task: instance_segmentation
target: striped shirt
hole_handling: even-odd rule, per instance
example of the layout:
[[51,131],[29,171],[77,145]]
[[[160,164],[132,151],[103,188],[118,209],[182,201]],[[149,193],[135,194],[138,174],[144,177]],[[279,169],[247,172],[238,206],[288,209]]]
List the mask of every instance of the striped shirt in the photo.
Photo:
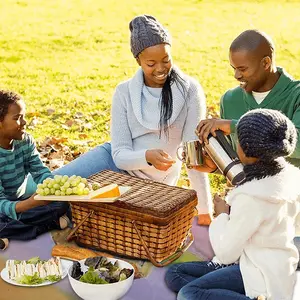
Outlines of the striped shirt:
[[43,163],[36,148],[34,140],[31,135],[25,133],[23,140],[14,140],[13,143],[12,149],[4,149],[0,147],[0,213],[4,214],[13,219],[17,219],[17,215],[15,207],[19,200],[25,200],[21,197],[25,195],[28,174],[30,173],[37,184],[42,182],[46,178],[52,176],[50,171]]

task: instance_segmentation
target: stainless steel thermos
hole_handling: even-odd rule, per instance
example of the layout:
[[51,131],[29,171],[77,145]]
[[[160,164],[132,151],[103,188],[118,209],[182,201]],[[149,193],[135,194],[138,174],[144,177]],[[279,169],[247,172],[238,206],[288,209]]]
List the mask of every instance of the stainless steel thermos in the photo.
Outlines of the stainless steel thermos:
[[204,145],[204,149],[215,163],[224,176],[226,176],[228,180],[233,184],[231,185],[236,185],[240,183],[245,179],[245,175],[243,171],[243,166],[238,158],[237,154],[232,148],[228,140],[220,130],[216,130],[216,137],[210,134],[208,137],[209,144]]

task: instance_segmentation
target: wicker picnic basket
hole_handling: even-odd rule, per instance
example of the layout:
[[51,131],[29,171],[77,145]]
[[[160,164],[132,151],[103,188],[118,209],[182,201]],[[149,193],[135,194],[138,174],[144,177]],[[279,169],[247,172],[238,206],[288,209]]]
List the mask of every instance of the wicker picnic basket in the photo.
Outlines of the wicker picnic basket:
[[153,181],[105,170],[90,177],[89,182],[97,182],[104,186],[108,184],[115,183],[121,186],[128,186],[132,188],[112,203],[71,202],[72,216],[75,226],[67,238],[69,240],[75,238],[77,244],[90,248],[108,251],[121,256],[150,260],[155,266],[164,266],[178,258],[190,245],[193,241],[193,237],[190,231],[197,201],[196,191],[166,185]]

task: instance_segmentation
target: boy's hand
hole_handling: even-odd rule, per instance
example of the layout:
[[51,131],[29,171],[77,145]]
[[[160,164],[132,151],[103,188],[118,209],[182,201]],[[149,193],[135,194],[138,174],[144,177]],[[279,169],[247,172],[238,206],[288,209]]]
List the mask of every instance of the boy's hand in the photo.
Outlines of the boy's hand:
[[17,203],[15,208],[17,213],[24,212],[36,207],[43,206],[50,204],[53,201],[49,201],[43,200],[42,201],[34,200],[34,196],[37,194],[33,194],[31,197],[25,200],[20,201]]
[[217,217],[219,214],[224,213],[229,214],[230,208],[230,207],[226,202],[226,201],[222,199],[219,195],[215,194],[213,201],[214,207],[214,215]]
[[166,171],[167,170],[176,162],[169,154],[164,151],[160,149],[152,149],[146,151],[146,161],[151,164],[157,169],[162,171]]

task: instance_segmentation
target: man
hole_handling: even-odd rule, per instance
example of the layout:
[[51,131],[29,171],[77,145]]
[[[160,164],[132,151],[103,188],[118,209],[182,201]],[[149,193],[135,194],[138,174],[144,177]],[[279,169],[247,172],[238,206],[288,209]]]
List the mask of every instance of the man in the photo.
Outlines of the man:
[[[234,70],[234,76],[240,82],[239,86],[227,91],[223,96],[220,103],[221,109],[220,110],[221,120],[217,118],[202,120],[196,128],[201,143],[208,143],[207,137],[210,133],[215,136],[215,131],[219,129],[223,131],[226,135],[230,135],[232,145],[236,150],[236,143],[237,139],[236,130],[236,125],[239,118],[245,113],[250,110],[258,108],[267,108],[281,111],[284,114],[294,123],[298,131],[298,140],[295,152],[287,160],[300,168],[300,81],[296,81],[287,73],[281,68],[276,66],[274,45],[270,37],[264,33],[256,30],[247,30],[240,34],[232,43],[230,47],[229,57],[231,66]],[[207,171],[208,168],[212,173],[217,167],[206,157],[206,163],[203,169],[197,168],[201,171]],[[296,246],[300,249],[300,236],[295,239]]]
[[298,130],[298,142],[295,152],[287,159],[294,165],[300,167],[300,140],[299,136],[300,122],[300,81],[296,81],[280,67],[276,67],[275,60],[275,53],[274,44],[268,35],[256,30],[247,30],[239,35],[231,44],[229,56],[231,66],[234,70],[234,76],[240,82],[239,86],[226,92],[221,99],[221,119],[207,119],[200,122],[197,128],[199,138],[201,142],[207,143],[207,138],[209,133],[215,135],[215,130],[219,129],[229,136],[235,149],[237,140],[235,127],[239,118],[245,113],[250,110],[258,108],[266,108],[278,110],[285,114],[295,125]]

